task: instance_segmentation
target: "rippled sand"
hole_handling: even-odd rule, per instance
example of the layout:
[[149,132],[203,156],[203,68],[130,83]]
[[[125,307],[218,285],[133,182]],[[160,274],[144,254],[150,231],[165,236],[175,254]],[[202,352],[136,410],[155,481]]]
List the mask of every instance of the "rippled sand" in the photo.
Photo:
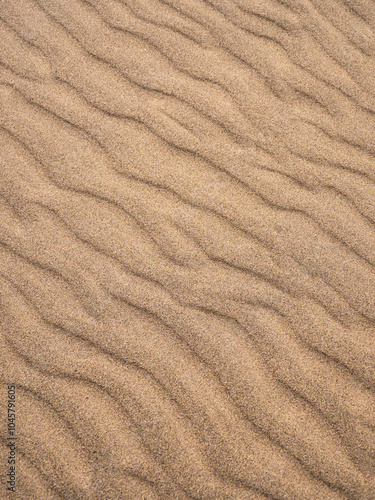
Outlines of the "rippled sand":
[[[8,493],[3,479],[0,497],[21,500],[152,500],[156,499],[241,500],[292,500],[375,499],[375,3],[371,0],[0,0],[0,377],[2,384],[0,411],[5,422],[7,384],[16,386],[17,491]],[[2,479],[6,469],[7,441],[3,424],[1,439]]]

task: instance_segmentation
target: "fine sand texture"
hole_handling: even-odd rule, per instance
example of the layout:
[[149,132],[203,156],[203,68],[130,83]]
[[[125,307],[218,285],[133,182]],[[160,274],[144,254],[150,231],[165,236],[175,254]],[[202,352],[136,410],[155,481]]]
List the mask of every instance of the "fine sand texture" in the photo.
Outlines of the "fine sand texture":
[[[0,0],[0,471],[0,500],[374,500],[375,492],[375,0]],[[11,491],[10,454],[15,436],[15,491]]]

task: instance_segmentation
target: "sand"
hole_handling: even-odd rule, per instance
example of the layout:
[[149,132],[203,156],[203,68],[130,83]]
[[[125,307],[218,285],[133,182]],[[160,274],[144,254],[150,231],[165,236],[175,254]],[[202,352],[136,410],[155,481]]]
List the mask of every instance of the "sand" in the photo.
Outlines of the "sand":
[[[226,500],[375,500],[375,3],[371,0],[0,0],[0,263],[1,499],[34,500]],[[12,441],[16,437],[14,490],[10,476]]]

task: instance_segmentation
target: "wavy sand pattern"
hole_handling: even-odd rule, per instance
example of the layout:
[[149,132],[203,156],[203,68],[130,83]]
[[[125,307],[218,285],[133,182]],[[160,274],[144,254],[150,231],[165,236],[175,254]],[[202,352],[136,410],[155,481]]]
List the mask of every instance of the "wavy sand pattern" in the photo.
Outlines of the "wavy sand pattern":
[[[22,500],[146,500],[167,499],[292,500],[375,499],[375,3],[371,0],[0,0],[0,232],[1,382],[5,394],[8,383],[17,388],[17,492],[8,496]],[[6,438],[1,439],[2,458],[6,453]],[[0,497],[8,498],[3,481]]]

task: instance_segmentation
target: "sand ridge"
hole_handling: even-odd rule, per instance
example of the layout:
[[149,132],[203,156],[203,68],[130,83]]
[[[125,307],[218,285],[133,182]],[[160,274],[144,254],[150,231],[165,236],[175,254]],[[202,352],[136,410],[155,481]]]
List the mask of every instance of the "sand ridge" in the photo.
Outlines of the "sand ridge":
[[[372,500],[375,493],[375,292],[375,5],[369,0],[0,0],[0,326],[2,395],[12,383],[17,390],[17,492],[8,494],[2,481],[0,498],[47,500],[260,499],[295,500],[340,499]],[[5,433],[1,438],[2,478],[6,467],[7,443]]]

